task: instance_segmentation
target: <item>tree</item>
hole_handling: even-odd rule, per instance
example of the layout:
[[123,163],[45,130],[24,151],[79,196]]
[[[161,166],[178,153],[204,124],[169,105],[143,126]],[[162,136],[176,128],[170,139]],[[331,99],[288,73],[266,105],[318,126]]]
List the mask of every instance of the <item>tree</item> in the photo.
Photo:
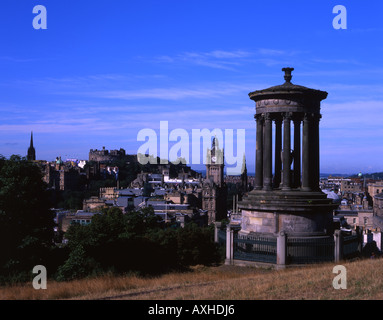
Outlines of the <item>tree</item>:
[[46,185],[42,179],[42,174],[40,168],[35,164],[19,156],[13,155],[8,160],[1,156],[0,162],[0,273],[3,279],[7,279],[21,277],[25,277],[32,272],[33,267],[38,264],[45,264],[48,252],[52,245],[54,221],[54,217],[50,209],[49,196],[47,192]]
[[78,246],[73,248],[73,249],[70,253],[68,258],[63,265],[59,267],[58,272],[57,279],[58,281],[71,280],[81,278],[88,276],[92,274],[96,274],[99,266],[95,260],[87,255],[85,250],[82,245],[78,245]]
[[204,264],[206,265],[218,262],[220,258],[217,244],[213,241],[214,233],[214,229],[211,227],[200,227],[193,223],[189,223],[183,228],[177,229],[177,257],[178,263],[182,266],[186,266],[200,264]]
[[201,228],[193,224],[189,224],[183,228],[174,229],[161,222],[160,218],[154,212],[153,208],[149,207],[123,214],[120,209],[116,208],[105,209],[102,214],[95,215],[89,225],[76,224],[71,226],[64,236],[68,239],[68,246],[70,251],[68,260],[59,268],[59,279],[63,280],[106,272],[121,273],[133,271],[143,274],[156,274],[166,271],[184,269],[191,265],[200,264],[209,264],[217,262],[219,258],[218,248],[213,239],[213,228]]

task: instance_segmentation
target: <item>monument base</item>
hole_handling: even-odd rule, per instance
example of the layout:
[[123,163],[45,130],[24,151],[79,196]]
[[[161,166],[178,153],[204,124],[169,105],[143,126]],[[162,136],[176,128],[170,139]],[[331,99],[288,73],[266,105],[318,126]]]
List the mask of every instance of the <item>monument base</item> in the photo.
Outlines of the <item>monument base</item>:
[[333,234],[333,210],[338,206],[328,199],[326,194],[320,191],[307,192],[298,190],[288,190],[290,191],[278,190],[267,191],[261,190],[252,190],[238,205],[242,213],[241,233],[254,233],[277,234],[281,231],[285,231],[288,235],[299,236],[320,236]]

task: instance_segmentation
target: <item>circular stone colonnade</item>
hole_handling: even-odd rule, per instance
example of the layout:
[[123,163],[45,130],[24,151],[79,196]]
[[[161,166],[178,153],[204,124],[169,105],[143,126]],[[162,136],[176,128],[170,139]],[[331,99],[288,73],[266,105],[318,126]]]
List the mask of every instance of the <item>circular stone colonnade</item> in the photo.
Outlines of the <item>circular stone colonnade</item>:
[[291,83],[293,68],[283,68],[285,83],[274,87],[249,93],[250,100],[255,101],[256,107],[256,162],[255,187],[238,205],[242,213],[241,233],[277,234],[283,230],[287,235],[302,236],[319,236],[332,234],[332,212],[336,205],[319,189],[320,167],[319,157],[320,149],[319,139],[320,103],[328,96],[327,92],[308,88]]

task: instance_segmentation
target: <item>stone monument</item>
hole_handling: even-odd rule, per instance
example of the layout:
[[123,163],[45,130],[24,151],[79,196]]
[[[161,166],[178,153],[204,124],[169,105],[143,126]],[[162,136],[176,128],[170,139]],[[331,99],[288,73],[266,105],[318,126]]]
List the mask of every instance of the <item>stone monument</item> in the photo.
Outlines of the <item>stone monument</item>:
[[256,164],[255,187],[239,204],[242,214],[241,234],[253,233],[268,234],[277,234],[283,231],[288,235],[299,236],[311,236],[332,235],[333,210],[336,206],[319,187],[320,170],[319,165],[319,139],[320,103],[328,96],[327,92],[296,85],[291,82],[293,68],[283,68],[285,83],[270,88],[249,93],[250,99],[256,103],[256,112],[254,117],[256,121]]

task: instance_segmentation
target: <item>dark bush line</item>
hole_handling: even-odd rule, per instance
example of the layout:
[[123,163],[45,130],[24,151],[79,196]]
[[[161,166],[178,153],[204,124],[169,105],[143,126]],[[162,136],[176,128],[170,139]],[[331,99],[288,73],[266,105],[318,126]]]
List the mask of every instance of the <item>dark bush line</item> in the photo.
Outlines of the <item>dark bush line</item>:
[[124,215],[118,210],[112,209],[96,218],[90,225],[84,226],[76,225],[70,228],[67,232],[69,252],[68,259],[58,268],[56,276],[57,280],[70,280],[110,272],[117,274],[121,274],[129,272],[134,272],[144,275],[153,275],[176,270],[185,270],[189,267],[198,264],[209,265],[221,262],[221,256],[218,246],[213,240],[213,229],[209,227],[200,227],[192,223],[187,225],[183,228],[173,228],[169,226],[161,226],[151,208],[136,212],[132,212]]

